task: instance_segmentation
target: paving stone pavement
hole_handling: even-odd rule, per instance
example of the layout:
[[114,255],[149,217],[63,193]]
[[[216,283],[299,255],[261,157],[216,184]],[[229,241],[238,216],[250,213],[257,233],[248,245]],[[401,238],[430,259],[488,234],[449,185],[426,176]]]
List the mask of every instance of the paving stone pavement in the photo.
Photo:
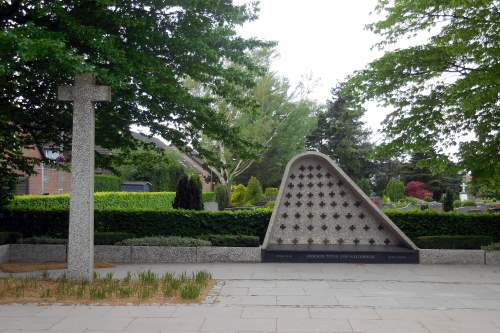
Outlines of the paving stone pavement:
[[167,264],[162,265],[126,265],[100,270],[101,274],[112,271],[118,276],[123,276],[128,272],[151,270],[157,272],[187,272],[203,270],[211,272],[216,279],[223,280],[222,287],[214,303],[197,305],[107,306],[72,306],[0,305],[0,332],[76,332],[80,333],[101,332],[199,332],[214,333],[293,332],[306,333],[310,332],[421,333],[500,333],[500,266],[380,265],[342,264]]

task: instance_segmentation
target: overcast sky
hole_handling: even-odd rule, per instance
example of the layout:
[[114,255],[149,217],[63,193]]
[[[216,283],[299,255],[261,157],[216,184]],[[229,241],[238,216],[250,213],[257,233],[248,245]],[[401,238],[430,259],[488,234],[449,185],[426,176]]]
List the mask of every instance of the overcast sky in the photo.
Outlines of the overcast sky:
[[[364,29],[365,25],[375,20],[377,16],[369,14],[375,9],[376,0],[260,0],[260,12],[258,20],[246,24],[239,30],[241,35],[245,37],[257,37],[278,42],[276,49],[281,56],[274,61],[272,68],[281,75],[288,78],[292,83],[300,82],[303,76],[312,74],[314,78],[319,80],[319,84],[315,86],[312,97],[323,104],[329,96],[330,89],[338,82],[357,69],[361,69],[372,60],[381,55],[380,51],[371,49],[374,43],[378,41],[379,37]],[[380,128],[380,123],[389,111],[370,103],[364,120],[370,128],[374,131]],[[236,3],[243,3],[248,1],[241,0]]]

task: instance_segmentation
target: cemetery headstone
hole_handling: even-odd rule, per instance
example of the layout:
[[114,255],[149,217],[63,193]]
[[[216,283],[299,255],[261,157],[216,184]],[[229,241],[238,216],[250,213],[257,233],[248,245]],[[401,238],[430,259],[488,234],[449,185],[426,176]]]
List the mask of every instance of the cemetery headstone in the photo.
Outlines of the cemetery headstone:
[[262,257],[264,262],[355,262],[378,263],[418,263],[418,249],[408,237],[398,228],[328,156],[315,152],[307,152],[294,157],[288,164],[283,177],[278,196],[263,244]]
[[76,75],[74,86],[58,86],[58,99],[62,101],[73,101],[73,120],[72,143],[71,176],[70,216],[68,242],[68,276],[73,279],[84,280],[91,280],[93,275],[94,255],[94,204],[93,200],[94,184],[95,115],[93,102],[111,101],[111,89],[107,86],[95,86],[95,76],[91,74]]

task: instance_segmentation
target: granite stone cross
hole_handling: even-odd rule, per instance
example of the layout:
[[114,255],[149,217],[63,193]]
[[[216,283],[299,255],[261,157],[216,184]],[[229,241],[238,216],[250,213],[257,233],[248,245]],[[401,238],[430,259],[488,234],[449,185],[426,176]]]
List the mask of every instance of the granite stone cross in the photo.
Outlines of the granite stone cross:
[[94,257],[94,204],[93,200],[94,184],[95,115],[93,103],[100,101],[111,101],[111,89],[107,86],[96,86],[94,74],[76,75],[74,86],[58,86],[58,99],[62,101],[73,101],[73,121],[71,167],[71,182],[70,215],[68,243],[68,274],[70,278],[80,280],[91,280],[93,275]]

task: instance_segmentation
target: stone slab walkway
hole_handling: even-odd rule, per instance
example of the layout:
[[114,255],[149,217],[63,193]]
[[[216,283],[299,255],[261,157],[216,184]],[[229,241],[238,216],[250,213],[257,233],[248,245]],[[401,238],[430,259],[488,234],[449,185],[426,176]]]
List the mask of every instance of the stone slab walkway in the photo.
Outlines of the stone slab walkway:
[[135,306],[112,307],[108,306],[64,306],[0,305],[0,332],[205,332],[209,333],[294,332],[342,332],[391,333],[395,332],[412,333],[483,333],[500,333],[500,267],[496,266],[382,265],[328,264],[169,264],[165,265],[125,265],[99,271],[103,274],[111,270],[118,276],[124,276],[128,271],[187,272],[202,270],[210,271],[216,279],[223,280],[223,285],[213,304],[191,305]]

